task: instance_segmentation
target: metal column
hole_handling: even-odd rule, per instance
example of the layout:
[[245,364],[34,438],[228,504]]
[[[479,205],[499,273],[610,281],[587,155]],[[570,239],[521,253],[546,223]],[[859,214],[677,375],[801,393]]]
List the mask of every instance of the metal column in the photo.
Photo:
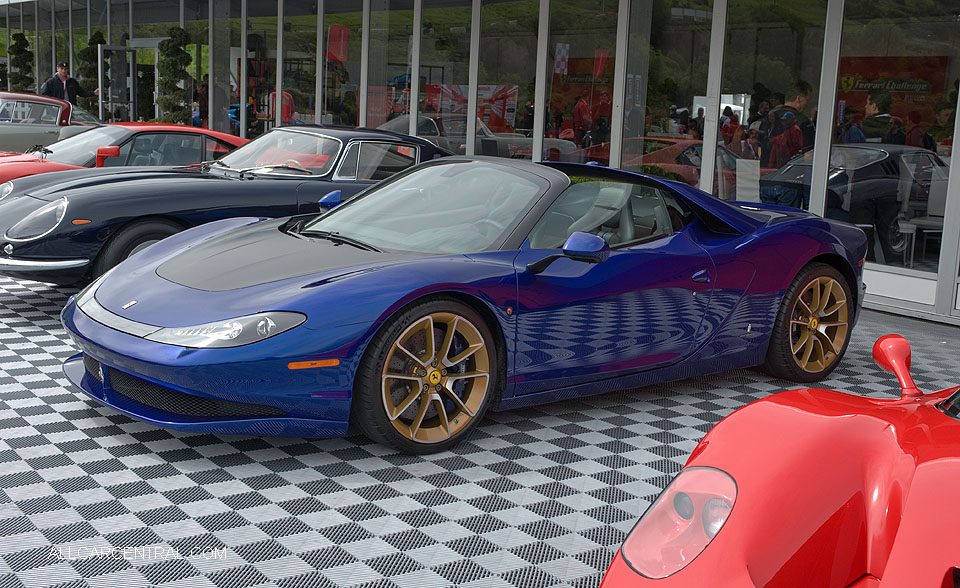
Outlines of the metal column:
[[477,99],[479,67],[480,33],[482,4],[480,0],[472,0],[471,12],[469,54],[468,73],[468,97],[466,119],[466,127],[465,154],[469,156],[475,155],[477,123]]
[[241,30],[240,47],[241,58],[240,63],[239,78],[238,82],[239,86],[239,111],[238,115],[239,125],[239,136],[246,139],[248,123],[247,117],[248,91],[248,42],[246,24],[248,17],[248,0],[241,0],[241,7],[240,26]]
[[324,77],[326,69],[326,52],[323,47],[324,33],[324,0],[317,0],[317,35],[316,33],[317,60],[315,67],[316,72],[315,91],[316,102],[315,109],[315,124],[321,124],[323,119],[324,95]]
[[541,161],[543,157],[543,150],[547,111],[546,94],[550,23],[550,0],[540,0],[539,5],[535,82],[533,134],[532,141],[532,151],[531,156],[533,161]]
[[410,86],[408,97],[409,103],[408,107],[409,121],[408,134],[415,136],[417,133],[419,113],[420,79],[419,73],[422,42],[422,22],[423,0],[413,0],[413,24],[411,45],[411,61],[408,77]]
[[618,10],[617,33],[614,62],[614,79],[612,109],[610,124],[610,137],[609,166],[614,167],[620,167],[622,155],[624,112],[629,30],[631,10],[631,0],[619,0]]
[[274,124],[278,127],[282,125],[282,114],[283,96],[282,92],[283,72],[283,49],[284,43],[283,34],[284,0],[278,0],[277,5],[277,44],[276,53],[277,57],[276,72],[276,82],[274,106],[275,110],[275,119]]
[[833,129],[840,55],[842,29],[844,13],[844,0],[828,0],[825,26],[821,75],[819,85],[818,113],[813,154],[810,187],[809,211],[821,216],[825,214],[826,194]]
[[726,28],[727,12],[727,0],[714,0],[708,72],[708,77],[703,140],[699,189],[712,194],[716,163],[722,70]]
[[370,26],[370,18],[371,4],[370,0],[363,0],[362,7],[361,48],[361,56],[359,90],[359,111],[357,124],[361,127],[366,126],[369,82]]

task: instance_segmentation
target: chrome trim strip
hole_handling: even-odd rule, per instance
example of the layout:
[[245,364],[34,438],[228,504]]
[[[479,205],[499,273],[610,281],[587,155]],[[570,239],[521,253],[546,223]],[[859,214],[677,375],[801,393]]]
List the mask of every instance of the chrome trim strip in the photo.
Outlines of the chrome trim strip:
[[103,325],[121,332],[143,338],[162,329],[161,327],[145,324],[127,319],[103,308],[96,299],[94,291],[84,295],[83,299],[78,301],[77,308],[91,319]]
[[21,259],[5,258],[0,258],[0,271],[4,270],[15,271],[49,271],[67,269],[80,268],[87,265],[91,262],[86,259],[82,259],[51,261]]

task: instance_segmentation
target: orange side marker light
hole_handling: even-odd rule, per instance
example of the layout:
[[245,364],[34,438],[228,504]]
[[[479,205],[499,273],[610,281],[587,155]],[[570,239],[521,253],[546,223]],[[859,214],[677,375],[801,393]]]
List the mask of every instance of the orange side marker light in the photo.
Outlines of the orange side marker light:
[[318,360],[294,362],[288,363],[288,369],[293,370],[308,369],[328,367],[337,367],[340,363],[340,359],[324,359],[322,360]]

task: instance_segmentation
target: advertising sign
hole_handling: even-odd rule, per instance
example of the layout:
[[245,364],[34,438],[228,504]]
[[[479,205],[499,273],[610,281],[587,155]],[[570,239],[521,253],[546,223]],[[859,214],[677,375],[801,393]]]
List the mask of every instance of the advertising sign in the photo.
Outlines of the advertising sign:
[[841,57],[839,71],[838,103],[843,104],[847,115],[851,109],[861,114],[865,112],[867,100],[871,93],[888,93],[891,100],[890,112],[880,114],[890,114],[906,120],[909,112],[916,111],[920,113],[923,121],[928,124],[933,123],[935,107],[945,98],[949,65],[949,56],[887,56],[883,57]]

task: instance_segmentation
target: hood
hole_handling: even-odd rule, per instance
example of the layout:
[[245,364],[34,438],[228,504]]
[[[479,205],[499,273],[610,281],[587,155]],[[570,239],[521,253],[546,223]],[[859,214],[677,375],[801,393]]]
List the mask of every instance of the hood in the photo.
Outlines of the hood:
[[140,189],[150,192],[155,192],[160,184],[174,185],[180,182],[194,182],[200,178],[214,181],[227,179],[221,176],[203,173],[196,168],[177,167],[173,168],[139,167],[140,168],[118,167],[116,168],[83,168],[32,176],[18,181],[16,185],[17,191],[42,200],[52,201],[61,197],[86,192],[98,193],[117,184],[123,183],[123,190],[127,192],[135,192]]
[[[375,253],[319,239],[303,239],[280,232],[281,220],[261,221],[237,218],[203,225],[178,234],[129,258],[107,277],[96,292],[96,299],[105,308],[116,314],[141,323],[160,326],[184,326],[231,318],[268,310],[301,310],[301,300],[335,284],[346,285],[346,278],[372,275],[381,270],[408,260],[422,259],[422,255]],[[341,300],[343,290],[336,288],[331,291],[333,299]]]
[[157,267],[157,274],[168,281],[198,290],[213,291],[233,290],[312,274],[339,271],[403,259],[410,256],[369,251],[319,238],[294,235],[281,230],[286,221],[279,220],[261,223],[226,233],[188,249]]
[[0,151],[0,164],[7,163],[25,162],[26,161],[33,162],[43,159],[36,155],[13,151]]

